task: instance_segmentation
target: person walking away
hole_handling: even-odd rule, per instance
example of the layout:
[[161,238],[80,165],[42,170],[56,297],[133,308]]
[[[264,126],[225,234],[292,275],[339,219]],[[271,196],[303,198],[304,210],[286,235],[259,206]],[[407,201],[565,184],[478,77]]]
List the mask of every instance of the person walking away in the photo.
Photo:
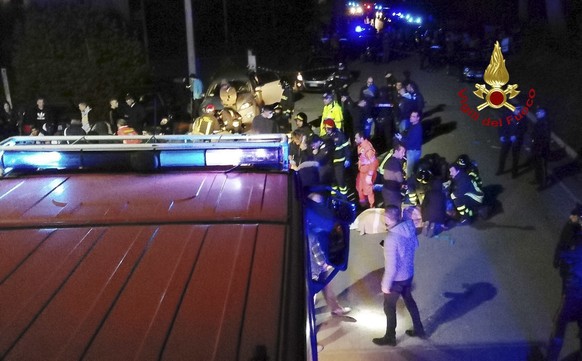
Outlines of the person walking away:
[[342,196],[347,197],[348,191],[346,176],[346,170],[350,165],[350,160],[351,152],[349,140],[342,131],[338,129],[332,119],[325,119],[323,123],[326,133],[323,139],[328,139],[334,148],[333,155],[333,168],[334,180],[332,184],[332,190],[331,194],[334,195],[339,192]]
[[535,123],[533,124],[532,135],[532,159],[535,175],[534,184],[538,184],[538,190],[543,190],[548,186],[547,163],[550,152],[551,132],[550,122],[547,117],[547,113],[545,109],[540,107],[535,111]]
[[384,310],[387,320],[385,336],[371,340],[377,345],[383,345],[396,346],[396,329],[397,323],[396,306],[398,300],[401,296],[412,319],[413,327],[405,332],[410,337],[426,337],[417,304],[412,295],[412,286],[414,274],[414,264],[415,252],[419,245],[415,227],[412,220],[401,220],[401,213],[399,208],[395,206],[387,206],[385,212],[385,221],[388,231],[383,243],[384,251],[384,271],[381,283],[381,289],[384,295]]
[[376,151],[370,142],[358,131],[355,135],[355,143],[357,144],[358,164],[358,173],[356,179],[356,188],[358,193],[360,206],[364,209],[367,201],[370,208],[375,208],[375,197],[373,187],[377,174],[376,170],[379,164],[378,160],[376,156]]

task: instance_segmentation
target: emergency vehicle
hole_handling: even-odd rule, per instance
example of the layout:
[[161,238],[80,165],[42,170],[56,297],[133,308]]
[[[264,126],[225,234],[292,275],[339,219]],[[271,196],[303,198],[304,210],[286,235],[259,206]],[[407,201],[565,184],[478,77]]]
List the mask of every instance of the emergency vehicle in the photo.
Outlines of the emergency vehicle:
[[[205,136],[170,135],[166,136],[80,136],[12,137],[0,143],[0,164],[3,173],[0,183],[0,360],[317,360],[313,296],[325,283],[312,281],[304,206],[307,192],[297,174],[288,170],[288,142],[285,135],[239,135]],[[325,282],[347,266],[349,243],[348,225],[353,219],[354,204],[329,197],[325,222],[310,220],[345,232],[341,245],[325,245],[324,251],[333,250],[334,270]],[[138,139],[140,143],[123,143],[124,138]]]

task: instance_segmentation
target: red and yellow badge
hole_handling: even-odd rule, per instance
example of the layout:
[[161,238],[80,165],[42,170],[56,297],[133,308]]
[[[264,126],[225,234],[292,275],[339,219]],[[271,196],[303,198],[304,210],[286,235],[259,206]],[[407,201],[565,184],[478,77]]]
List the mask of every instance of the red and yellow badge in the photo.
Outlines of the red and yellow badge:
[[487,67],[484,73],[484,80],[492,89],[488,89],[485,85],[479,84],[474,85],[478,89],[473,92],[478,98],[485,99],[485,103],[480,104],[477,108],[478,112],[488,106],[496,109],[504,106],[514,112],[515,107],[507,102],[508,99],[511,99],[518,95],[517,84],[508,85],[506,89],[501,89],[509,80],[509,74],[505,65],[505,61],[498,41],[496,41],[489,65]]

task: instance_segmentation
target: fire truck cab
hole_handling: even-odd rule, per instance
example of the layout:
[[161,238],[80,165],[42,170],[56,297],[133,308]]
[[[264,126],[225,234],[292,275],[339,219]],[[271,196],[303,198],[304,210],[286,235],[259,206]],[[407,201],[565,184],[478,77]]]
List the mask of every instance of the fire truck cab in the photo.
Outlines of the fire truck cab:
[[[323,214],[306,216],[307,189],[296,174],[288,169],[287,138],[283,135],[173,136],[132,136],[141,142],[124,144],[121,136],[51,137],[12,137],[0,143],[0,164],[3,174],[0,180],[0,359],[7,360],[277,360],[317,360],[313,295],[347,265],[349,248],[349,226],[354,216],[353,204],[327,195]],[[316,222],[329,232],[328,242],[322,244],[335,269],[325,280],[312,281],[307,225]]]

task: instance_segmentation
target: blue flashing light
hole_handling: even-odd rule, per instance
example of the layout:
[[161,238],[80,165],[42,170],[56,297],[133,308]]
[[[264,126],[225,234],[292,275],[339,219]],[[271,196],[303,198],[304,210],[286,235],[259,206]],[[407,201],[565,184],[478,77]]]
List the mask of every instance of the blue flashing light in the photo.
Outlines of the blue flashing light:
[[418,24],[421,24],[422,22],[422,21],[421,17],[417,17],[415,22]]
[[162,167],[185,167],[194,166],[198,167],[206,165],[205,156],[205,151],[201,149],[201,150],[168,151],[162,151],[160,154],[160,163]]
[[357,27],[356,25],[355,31],[356,33],[360,33],[364,31],[364,27],[363,29],[359,24]]

